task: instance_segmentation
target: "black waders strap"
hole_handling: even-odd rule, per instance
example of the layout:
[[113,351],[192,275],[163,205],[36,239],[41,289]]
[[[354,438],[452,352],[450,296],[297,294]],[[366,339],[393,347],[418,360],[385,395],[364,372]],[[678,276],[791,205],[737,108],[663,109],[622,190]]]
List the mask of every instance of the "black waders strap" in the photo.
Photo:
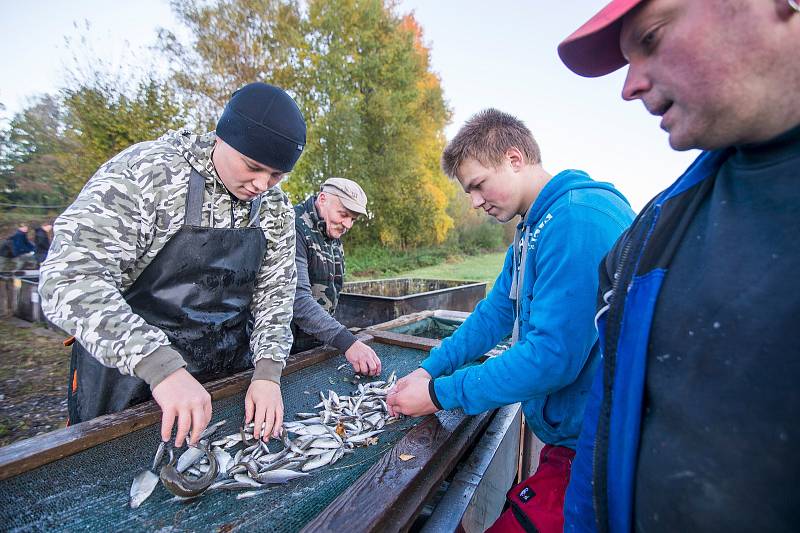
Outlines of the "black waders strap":
[[196,170],[192,169],[190,177],[188,190],[185,209],[184,225],[194,226],[198,227],[201,226],[201,219],[205,184],[204,179]]

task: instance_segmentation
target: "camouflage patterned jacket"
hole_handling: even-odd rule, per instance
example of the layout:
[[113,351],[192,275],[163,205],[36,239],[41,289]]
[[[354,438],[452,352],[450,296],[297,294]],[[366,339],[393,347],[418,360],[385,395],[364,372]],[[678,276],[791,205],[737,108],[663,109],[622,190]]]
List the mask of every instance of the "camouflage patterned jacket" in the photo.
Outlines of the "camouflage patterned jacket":
[[[119,369],[122,374],[139,376],[152,387],[185,364],[164,333],[133,312],[122,296],[167,242],[182,227],[191,168],[197,170],[206,180],[202,225],[217,227],[245,227],[249,220],[249,204],[232,200],[213,167],[211,156],[215,141],[214,132],[199,136],[183,131],[168,133],[156,141],[140,143],[125,150],[103,165],[87,183],[75,201],[55,222],[53,242],[48,257],[41,267],[40,291],[43,311],[56,325],[69,332],[102,364]],[[267,251],[257,281],[251,307],[255,322],[250,344],[256,369],[254,378],[278,381],[292,342],[290,324],[296,283],[294,214],[286,195],[276,187],[263,194],[260,223],[267,241]]]
[[322,342],[329,344],[343,351],[348,349],[356,340],[355,336],[333,317],[343,285],[345,267],[343,246],[339,239],[332,239],[327,236],[324,220],[319,217],[315,205],[317,196],[313,195],[294,207],[296,234],[296,260],[298,275],[297,290],[294,305],[293,328],[299,338],[298,328]]

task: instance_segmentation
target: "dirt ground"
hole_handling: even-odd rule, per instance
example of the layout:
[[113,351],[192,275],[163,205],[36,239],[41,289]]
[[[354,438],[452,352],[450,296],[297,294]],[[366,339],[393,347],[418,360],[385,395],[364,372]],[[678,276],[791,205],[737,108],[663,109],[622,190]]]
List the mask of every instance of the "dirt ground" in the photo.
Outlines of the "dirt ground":
[[14,318],[0,318],[0,446],[64,427],[67,419],[66,390],[68,376],[70,349],[63,347],[63,334]]

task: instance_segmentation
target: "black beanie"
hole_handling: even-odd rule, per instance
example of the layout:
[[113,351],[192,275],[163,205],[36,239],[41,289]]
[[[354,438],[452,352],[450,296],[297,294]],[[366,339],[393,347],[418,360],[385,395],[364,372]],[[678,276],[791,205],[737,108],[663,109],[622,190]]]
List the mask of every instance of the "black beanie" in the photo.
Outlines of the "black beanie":
[[301,154],[306,142],[306,127],[304,119],[295,101],[280,88],[265,83],[257,82],[246,85],[235,92],[225,108],[217,124],[216,131],[217,136],[240,153],[260,163],[285,172],[291,171]]

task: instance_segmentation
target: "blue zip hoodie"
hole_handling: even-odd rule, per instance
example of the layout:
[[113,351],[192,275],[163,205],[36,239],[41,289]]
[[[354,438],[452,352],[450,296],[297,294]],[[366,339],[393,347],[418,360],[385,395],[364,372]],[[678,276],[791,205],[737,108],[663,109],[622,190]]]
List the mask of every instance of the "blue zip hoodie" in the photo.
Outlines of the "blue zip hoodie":
[[[489,294],[462,325],[420,364],[434,379],[434,393],[444,409],[461,407],[468,415],[522,401],[527,423],[538,438],[548,444],[575,447],[582,420],[586,397],[599,361],[599,352],[594,320],[598,264],[635,216],[626,199],[610,184],[593,181],[584,171],[566,170],[553,177],[545,186],[517,228],[523,237],[509,248],[502,271]],[[480,357],[513,331],[518,308],[519,312],[519,339],[510,349],[480,365],[459,369],[463,365]],[[512,292],[520,256],[525,257],[519,290]],[[515,254],[515,246],[527,247],[527,252]],[[520,299],[519,304],[513,299],[517,293]]]

